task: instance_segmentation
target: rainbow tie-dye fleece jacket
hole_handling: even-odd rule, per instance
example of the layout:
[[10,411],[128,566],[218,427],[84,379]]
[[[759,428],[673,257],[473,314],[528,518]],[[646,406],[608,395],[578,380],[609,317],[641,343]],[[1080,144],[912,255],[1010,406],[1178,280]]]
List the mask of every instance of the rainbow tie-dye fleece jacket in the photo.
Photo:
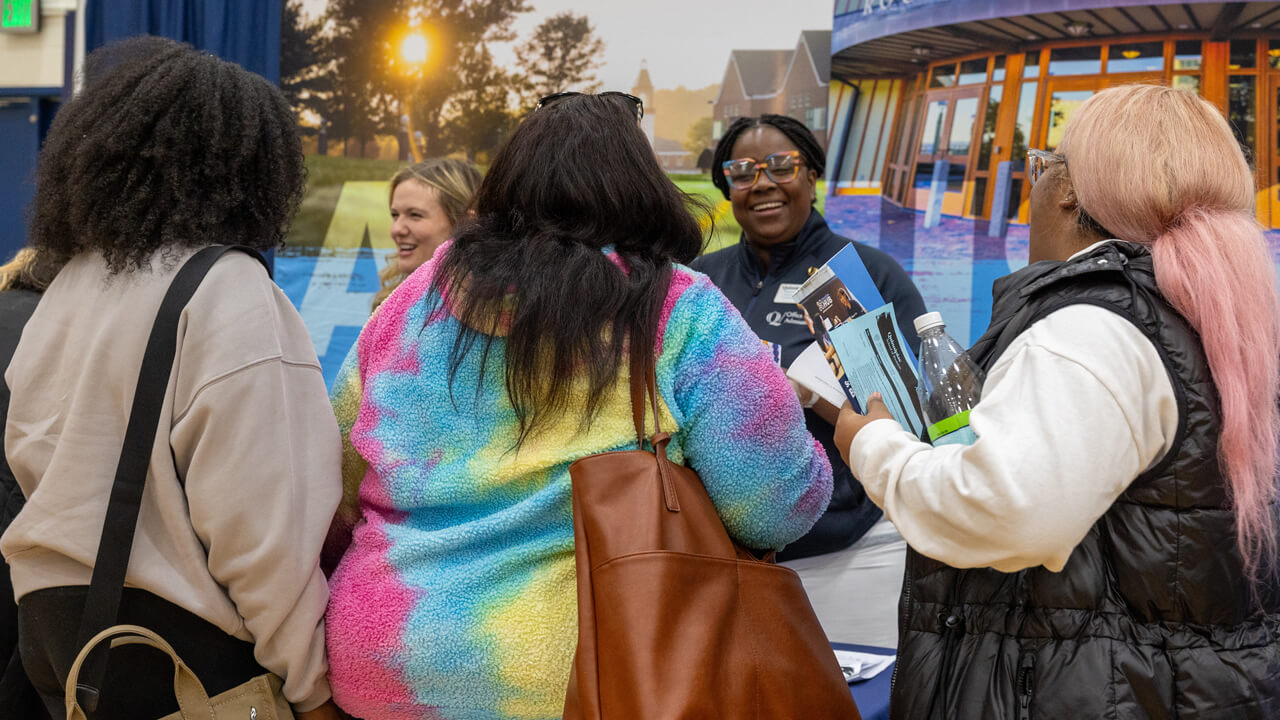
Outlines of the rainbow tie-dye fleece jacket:
[[[363,720],[559,719],[576,642],[576,592],[569,464],[591,454],[634,448],[635,440],[625,369],[614,394],[588,428],[579,428],[580,416],[569,417],[513,450],[518,424],[505,392],[503,343],[497,338],[487,360],[484,385],[477,389],[482,352],[466,354],[449,393],[449,354],[461,325],[429,294],[434,263],[428,263],[406,280],[369,321],[336,380],[332,399],[343,434],[345,496],[330,540],[343,557],[332,577],[326,634],[335,702]],[[826,509],[833,485],[827,457],[806,430],[797,397],[768,351],[722,294],[703,275],[677,265],[662,312],[656,352],[663,430],[674,431],[669,453],[675,462],[686,462],[699,473],[729,532],[750,547],[779,548],[803,535]]]

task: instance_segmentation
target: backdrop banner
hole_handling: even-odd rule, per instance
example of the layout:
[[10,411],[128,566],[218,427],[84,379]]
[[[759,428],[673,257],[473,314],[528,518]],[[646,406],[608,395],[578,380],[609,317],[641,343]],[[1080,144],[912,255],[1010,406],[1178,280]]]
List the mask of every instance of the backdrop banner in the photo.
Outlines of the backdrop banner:
[[86,53],[113,41],[140,34],[157,35],[184,42],[234,62],[275,82],[280,79],[280,56],[281,0],[133,0],[129,2],[114,0],[86,0],[85,33]]

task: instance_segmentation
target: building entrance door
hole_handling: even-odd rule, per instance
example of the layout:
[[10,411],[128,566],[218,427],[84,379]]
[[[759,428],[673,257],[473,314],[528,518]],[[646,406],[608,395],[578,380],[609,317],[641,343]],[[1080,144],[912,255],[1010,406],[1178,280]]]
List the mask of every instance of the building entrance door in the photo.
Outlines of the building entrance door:
[[1041,115],[1043,120],[1040,124],[1041,131],[1037,145],[1032,146],[1054,152],[1060,143],[1068,121],[1083,102],[1106,85],[1103,77],[1073,77],[1071,78],[1051,78],[1048,83]]
[[933,192],[943,192],[941,212],[948,215],[963,215],[968,176],[976,146],[974,138],[977,127],[983,87],[972,88],[929,92],[926,101],[925,115],[917,152],[911,204],[916,210],[928,210]]
[[37,116],[42,104],[38,99],[27,97],[0,97],[0,136],[6,140],[0,144],[0,216],[5,219],[0,225],[0,259],[9,259],[25,242],[24,213],[34,193],[34,185],[30,180],[37,163],[37,153],[42,139]]
[[1083,102],[1100,90],[1113,86],[1140,83],[1164,84],[1161,74],[1145,73],[1132,73],[1110,76],[1049,78],[1041,115],[1044,120],[1040,123],[1039,148],[1055,152],[1069,120]]

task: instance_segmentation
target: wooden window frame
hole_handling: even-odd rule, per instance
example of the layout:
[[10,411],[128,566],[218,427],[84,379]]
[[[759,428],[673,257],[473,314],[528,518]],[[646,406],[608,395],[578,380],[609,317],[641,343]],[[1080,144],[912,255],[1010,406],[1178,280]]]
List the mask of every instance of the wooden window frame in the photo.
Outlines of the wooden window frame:
[[[974,161],[966,168],[965,217],[989,218],[995,187],[991,179],[999,162],[1011,160],[1011,141],[1024,82],[1036,81],[1033,117],[1028,143],[1031,148],[1043,143],[1047,130],[1047,102],[1050,80],[1057,90],[1064,84],[1081,84],[1106,87],[1129,82],[1158,81],[1170,86],[1178,76],[1198,76],[1200,95],[1226,113],[1230,79],[1235,76],[1255,76],[1256,167],[1255,178],[1259,190],[1257,218],[1266,225],[1280,225],[1280,121],[1272,104],[1280,103],[1280,69],[1269,66],[1270,42],[1280,37],[1259,33],[1242,34],[1221,42],[1211,40],[1206,31],[1147,33],[1101,38],[1096,37],[1031,43],[1003,53],[978,52],[934,61],[913,77],[899,78],[897,102],[886,103],[884,124],[891,123],[880,181],[881,195],[900,206],[910,206],[919,146],[924,131],[923,120],[930,94],[981,87],[982,113],[996,84],[1004,86],[992,151],[986,172],[988,179],[981,215],[970,215],[972,182],[983,174],[975,165],[983,118],[975,122]],[[1165,43],[1163,68],[1160,72],[1109,73],[1111,51],[1114,46],[1157,41]],[[1101,73],[1049,76],[1049,53],[1056,48],[1101,46]],[[1255,43],[1255,68],[1229,70],[1230,40],[1253,39]],[[1174,70],[1177,42],[1190,40],[1201,43],[1201,61],[1199,70]],[[966,61],[987,57],[986,83],[959,85],[959,67]],[[1028,222],[1029,187],[1022,172],[1010,177],[1023,180],[1015,222]],[[956,83],[942,88],[931,88],[932,80],[939,67],[955,73]],[[1031,77],[1023,77],[1026,53],[1039,53],[1038,73]],[[1005,57],[1005,80],[991,80],[996,57]],[[884,126],[874,152],[885,146]],[[860,157],[856,158],[850,182],[855,183]],[[857,148],[861,154],[865,140]]]

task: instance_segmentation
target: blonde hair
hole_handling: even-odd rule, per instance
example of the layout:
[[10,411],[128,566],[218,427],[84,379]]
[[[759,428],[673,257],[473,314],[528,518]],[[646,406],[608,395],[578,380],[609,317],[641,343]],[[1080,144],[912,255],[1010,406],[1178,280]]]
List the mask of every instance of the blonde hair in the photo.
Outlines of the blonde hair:
[[1150,246],[1160,292],[1199,334],[1222,407],[1218,457],[1236,518],[1237,544],[1251,576],[1277,555],[1277,533],[1275,513],[1277,436],[1280,432],[1280,310],[1272,255],[1254,215],[1255,177],[1223,115],[1211,104],[1190,93],[1159,86],[1139,85],[1106,89],[1083,103],[1069,122],[1058,150],[1065,158],[1080,208],[1120,239]]
[[[396,188],[405,180],[415,180],[436,191],[438,200],[451,226],[455,228],[464,217],[483,176],[478,168],[470,162],[452,158],[434,158],[402,169],[393,176],[390,182],[388,202],[393,198]],[[381,288],[374,297],[373,308],[377,308],[406,277],[400,270],[395,255],[391,255],[379,273]]]
[[10,261],[0,266],[0,292],[16,289],[22,289],[42,292],[47,288],[58,268],[54,267],[42,268],[43,263],[38,263],[39,256],[35,250],[29,247],[24,247],[18,251]]

